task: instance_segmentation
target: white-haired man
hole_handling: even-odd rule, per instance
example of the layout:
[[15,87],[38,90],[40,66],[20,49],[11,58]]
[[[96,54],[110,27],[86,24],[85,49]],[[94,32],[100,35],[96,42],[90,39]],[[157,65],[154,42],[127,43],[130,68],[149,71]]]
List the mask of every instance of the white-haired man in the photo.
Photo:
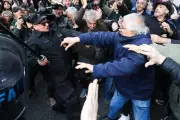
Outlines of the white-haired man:
[[[92,10],[90,10],[86,11],[87,3],[87,1],[85,1],[83,5],[77,13],[75,17],[75,21],[77,24],[81,32],[85,33],[88,32],[106,31],[109,30],[106,27],[105,23],[104,22],[102,18],[101,20],[102,14],[102,13],[101,9],[96,10],[98,11]],[[84,15],[84,20],[83,18]]]
[[134,116],[135,120],[150,120],[150,100],[154,85],[154,67],[145,68],[144,63],[146,62],[146,58],[142,55],[129,51],[121,46],[129,43],[137,45],[146,44],[151,44],[151,41],[148,29],[145,25],[142,16],[135,13],[131,14],[127,15],[120,21],[119,25],[120,27],[119,32],[103,32],[89,33],[83,34],[78,37],[72,38],[65,38],[61,45],[65,45],[66,50],[74,44],[78,42],[85,44],[92,44],[100,47],[105,46],[113,46],[114,50],[114,59],[112,62],[108,62],[103,64],[92,65],[84,63],[80,63],[75,69],[82,69],[84,68],[89,69],[85,72],[92,72],[94,77],[100,78],[105,77],[114,77],[114,81],[117,89],[116,90],[110,104],[110,110],[108,115],[106,119],[112,120],[117,119],[119,112],[127,101],[130,100],[132,101],[133,105]]

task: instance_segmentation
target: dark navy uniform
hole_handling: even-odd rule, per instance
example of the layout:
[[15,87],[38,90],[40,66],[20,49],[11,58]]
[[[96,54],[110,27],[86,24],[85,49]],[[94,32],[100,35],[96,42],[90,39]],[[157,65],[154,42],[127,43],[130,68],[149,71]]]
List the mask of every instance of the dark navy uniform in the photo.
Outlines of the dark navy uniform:
[[[60,44],[63,39],[62,35],[57,33],[58,32],[54,31],[43,33],[37,31],[33,31],[31,36],[29,37],[28,41],[28,45],[32,48],[38,53],[42,55],[46,56],[50,64],[47,65],[42,67],[41,65],[40,69],[39,69],[42,74],[43,79],[47,81],[48,87],[48,88],[52,88],[49,94],[48,93],[49,97],[54,97],[59,104],[61,108],[65,108],[67,115],[68,120],[79,120],[79,113],[78,115],[79,109],[79,102],[74,88],[72,84],[72,80],[74,79],[73,75],[72,64],[72,60],[71,55],[72,57],[71,50],[65,51],[64,47],[61,47]],[[29,63],[31,66],[36,65],[37,61],[34,57],[29,54],[28,59]]]

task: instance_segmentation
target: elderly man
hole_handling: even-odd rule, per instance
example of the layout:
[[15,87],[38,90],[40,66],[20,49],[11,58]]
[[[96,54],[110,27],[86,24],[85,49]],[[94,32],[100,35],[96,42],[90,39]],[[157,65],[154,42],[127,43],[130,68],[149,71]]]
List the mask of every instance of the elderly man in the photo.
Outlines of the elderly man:
[[129,43],[137,45],[146,44],[151,44],[150,36],[148,29],[145,25],[142,16],[134,13],[128,15],[124,16],[123,20],[121,20],[119,24],[120,26],[119,32],[105,32],[89,33],[83,34],[78,37],[72,38],[65,38],[61,45],[64,45],[66,50],[70,47],[76,43],[80,42],[86,44],[91,44],[102,47],[103,46],[114,46],[114,61],[103,64],[92,65],[84,63],[81,63],[75,68],[80,69],[86,68],[89,69],[85,72],[92,72],[94,77],[100,78],[105,77],[114,77],[114,81],[117,89],[116,90],[110,104],[110,110],[107,119],[113,120],[117,119],[119,111],[120,111],[125,103],[130,99],[133,103],[134,116],[135,120],[150,120],[150,100],[154,85],[154,68],[152,67],[145,69],[144,64],[146,61],[145,56],[136,54],[133,52],[131,52],[121,46]]
[[148,1],[146,0],[137,0],[135,6],[136,7],[133,7],[131,11],[128,10],[127,7],[126,7],[122,4],[123,5],[118,5],[118,9],[120,14],[123,15],[131,13],[129,12],[135,13],[139,13],[137,14],[145,16],[147,15],[151,15],[151,13],[150,12],[146,10],[147,4],[148,6]]
[[170,15],[174,12],[173,11],[172,3],[168,1],[166,2],[161,2],[157,3],[155,7],[154,16],[147,17],[147,16],[145,17],[146,21],[146,25],[149,27],[150,31],[151,34],[155,34],[165,38],[178,39],[179,39],[179,32],[178,32],[176,27],[170,19]]
[[[81,32],[85,33],[86,32],[92,32],[103,31],[107,31],[107,29],[105,25],[103,20],[101,19],[102,15],[102,12],[99,8],[96,12],[95,10],[90,10],[85,12],[85,10],[87,6],[87,1],[86,1],[77,13],[75,17],[75,21],[79,28]],[[84,15],[84,20],[83,18]]]

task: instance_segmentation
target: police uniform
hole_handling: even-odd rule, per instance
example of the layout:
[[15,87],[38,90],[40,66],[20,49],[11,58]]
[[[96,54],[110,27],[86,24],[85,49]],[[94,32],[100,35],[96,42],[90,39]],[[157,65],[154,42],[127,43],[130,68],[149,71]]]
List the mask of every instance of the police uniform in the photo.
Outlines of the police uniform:
[[[64,47],[61,47],[60,44],[63,39],[62,35],[57,33],[57,32],[52,30],[52,31],[44,33],[42,33],[38,31],[33,31],[32,34],[27,41],[28,45],[33,49],[39,54],[46,56],[50,64],[49,64],[45,66],[41,66],[39,69],[42,74],[43,79],[47,82],[48,86],[48,88],[52,88],[49,94],[48,93],[49,97],[54,97],[59,105],[60,109],[65,108],[65,111],[67,115],[68,120],[79,120],[79,103],[74,87],[73,89],[72,80],[74,79],[73,75],[72,64],[72,60],[71,55],[72,57],[71,50],[65,51]],[[34,66],[37,62],[36,58],[30,55],[29,53],[28,60],[30,65]]]

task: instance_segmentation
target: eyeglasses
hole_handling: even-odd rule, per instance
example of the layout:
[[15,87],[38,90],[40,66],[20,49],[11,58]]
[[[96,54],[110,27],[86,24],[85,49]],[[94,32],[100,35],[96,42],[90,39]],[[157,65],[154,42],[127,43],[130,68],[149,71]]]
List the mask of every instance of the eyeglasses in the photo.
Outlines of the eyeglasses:
[[46,23],[47,25],[49,21],[47,20],[44,21],[40,23],[40,24],[44,26],[46,26]]

